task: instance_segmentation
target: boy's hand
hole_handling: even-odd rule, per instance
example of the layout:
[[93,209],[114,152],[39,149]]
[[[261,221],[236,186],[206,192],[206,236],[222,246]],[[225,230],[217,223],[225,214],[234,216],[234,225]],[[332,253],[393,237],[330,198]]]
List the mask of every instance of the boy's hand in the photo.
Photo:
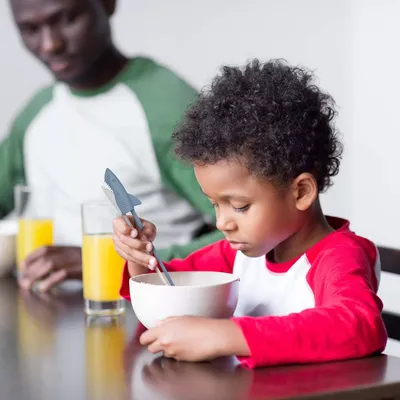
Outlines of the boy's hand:
[[183,317],[170,317],[160,322],[158,326],[143,333],[140,338],[140,344],[148,346],[149,351],[153,353],[163,352],[165,356],[181,361],[202,361],[214,359],[220,357],[234,355],[245,356],[249,355],[249,350],[245,339],[241,331],[234,322],[228,319],[215,319],[190,316]]
[[127,261],[130,275],[133,276],[146,272],[148,268],[153,270],[157,264],[157,261],[154,256],[149,255],[153,248],[152,242],[156,236],[156,229],[155,225],[148,221],[141,219],[143,225],[143,229],[140,233],[136,227],[133,218],[129,217],[130,220],[134,226],[134,228],[130,227],[124,220],[122,217],[119,217],[113,221],[113,229],[114,233],[113,238],[115,248],[119,255]]

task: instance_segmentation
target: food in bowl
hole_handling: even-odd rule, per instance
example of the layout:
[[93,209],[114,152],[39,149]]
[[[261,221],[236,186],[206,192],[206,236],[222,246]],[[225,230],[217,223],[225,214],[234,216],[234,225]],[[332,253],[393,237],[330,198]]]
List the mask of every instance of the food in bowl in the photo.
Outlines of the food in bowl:
[[16,239],[18,228],[17,221],[13,220],[1,220],[0,223],[0,278],[5,276],[9,274],[15,266],[16,260]]
[[132,307],[138,319],[145,327],[149,329],[155,326],[157,322],[168,317],[188,315],[215,318],[228,318],[232,316],[236,308],[238,299],[239,279],[234,274],[206,271],[190,271],[186,272],[169,272],[175,286],[168,286],[163,284],[157,274],[151,273],[135,276],[130,279],[130,294]]

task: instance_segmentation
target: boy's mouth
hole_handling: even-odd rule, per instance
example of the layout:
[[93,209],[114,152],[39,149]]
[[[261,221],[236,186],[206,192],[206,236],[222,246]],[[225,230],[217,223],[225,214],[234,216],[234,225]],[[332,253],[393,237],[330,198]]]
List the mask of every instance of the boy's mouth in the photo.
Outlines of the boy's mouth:
[[247,248],[248,247],[248,243],[243,242],[229,241],[228,241],[233,249],[236,250],[243,250]]

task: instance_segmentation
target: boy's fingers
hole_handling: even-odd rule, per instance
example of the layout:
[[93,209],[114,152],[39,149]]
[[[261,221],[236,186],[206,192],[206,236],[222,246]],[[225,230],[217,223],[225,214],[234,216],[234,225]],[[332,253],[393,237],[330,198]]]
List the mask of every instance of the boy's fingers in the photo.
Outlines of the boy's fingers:
[[126,244],[118,238],[114,236],[113,238],[115,247],[118,253],[126,260],[130,261],[148,268],[153,269],[157,263],[154,257],[151,256],[147,253],[146,246],[149,243],[142,242],[136,239],[132,239],[128,238],[130,241],[134,241],[133,245],[128,245]]
[[163,348],[158,340],[152,343],[148,346],[148,351],[149,351],[154,354],[156,354],[164,350],[163,349]]
[[139,239],[132,238],[128,236],[121,235],[120,237],[116,237],[117,242],[121,243],[125,246],[126,246],[132,250],[138,250],[144,252],[146,252],[148,243]]
[[154,241],[157,231],[155,225],[148,221],[143,220],[143,229],[140,233],[140,235],[145,237],[150,241]]
[[128,254],[123,251],[120,247],[115,246],[116,251],[124,260],[128,261],[133,262],[133,261]]
[[132,250],[129,254],[132,259],[133,259],[135,263],[142,265],[150,269],[154,269],[157,264],[157,262],[155,258],[145,253],[136,250]]
[[156,233],[156,229],[155,225],[150,222],[145,220],[141,220],[143,225],[143,228],[139,233],[132,216],[128,216],[134,227],[134,229],[127,224],[122,216],[120,216],[113,220],[113,226],[115,234],[124,235],[135,237],[139,234],[140,237],[152,241],[155,239]]
[[141,345],[149,345],[152,343],[156,342],[158,338],[158,335],[159,331],[155,328],[154,328],[146,331],[140,336],[139,341]]
[[133,226],[135,226],[135,221],[133,216],[131,215],[126,215]]
[[113,233],[114,231],[114,237],[119,238],[117,239],[121,240],[124,238],[129,238],[127,237],[136,238],[137,236],[137,231],[134,229],[133,229],[127,234],[125,234],[121,232],[114,228]]
[[124,220],[122,217],[123,216],[120,216],[113,220],[113,226],[115,231],[121,234],[125,235],[129,235],[132,229]]
[[130,247],[125,245],[124,243],[114,236],[113,238],[114,244],[114,246],[118,253],[122,256],[121,252],[122,253],[124,254],[123,258],[127,260],[132,261],[130,256],[129,255],[130,251],[131,251]]

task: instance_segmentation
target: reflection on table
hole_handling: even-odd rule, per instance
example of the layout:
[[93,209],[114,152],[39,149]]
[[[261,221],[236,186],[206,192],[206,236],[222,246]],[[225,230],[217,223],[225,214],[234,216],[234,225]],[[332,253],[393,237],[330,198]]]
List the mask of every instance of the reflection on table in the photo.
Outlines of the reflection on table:
[[55,353],[56,339],[56,333],[59,314],[65,307],[60,299],[51,295],[50,293],[42,294],[23,290],[19,290],[19,295],[17,299],[18,329],[18,344],[21,378],[25,383],[31,393],[36,397],[45,400],[50,399],[57,394],[52,389],[52,382],[58,378],[57,371],[54,367],[56,363]]
[[122,315],[118,317],[86,317],[85,320],[85,361],[87,390],[89,398],[108,400],[114,398],[123,398],[125,393],[124,365],[123,358],[124,350],[127,337],[125,319]]
[[[385,379],[388,357],[382,356],[341,363],[332,363],[319,365],[283,367],[251,370],[242,368],[231,359],[223,359],[212,362],[198,363],[191,363],[179,362],[159,356],[155,356],[131,343],[133,355],[130,367],[131,375],[131,389],[132,399],[162,399],[169,400],[188,399],[192,400],[211,399],[277,399],[293,397],[315,393],[327,393],[351,389],[356,386],[367,387],[373,383]],[[391,359],[398,363],[391,368],[400,368],[400,359]]]
[[85,317],[82,290],[58,290],[48,294],[42,294],[20,291],[14,280],[0,281],[0,356],[2,363],[0,370],[0,400],[41,400],[54,399],[95,400],[100,399],[122,400],[239,399],[251,400],[297,398],[312,395],[314,399],[325,400],[332,398],[343,399],[353,399],[393,398],[400,397],[400,358],[380,356],[353,361],[250,370],[241,368],[232,357],[204,363],[191,363],[179,362],[149,353],[138,341],[144,327],[139,324],[129,304],[125,315],[117,317]]

